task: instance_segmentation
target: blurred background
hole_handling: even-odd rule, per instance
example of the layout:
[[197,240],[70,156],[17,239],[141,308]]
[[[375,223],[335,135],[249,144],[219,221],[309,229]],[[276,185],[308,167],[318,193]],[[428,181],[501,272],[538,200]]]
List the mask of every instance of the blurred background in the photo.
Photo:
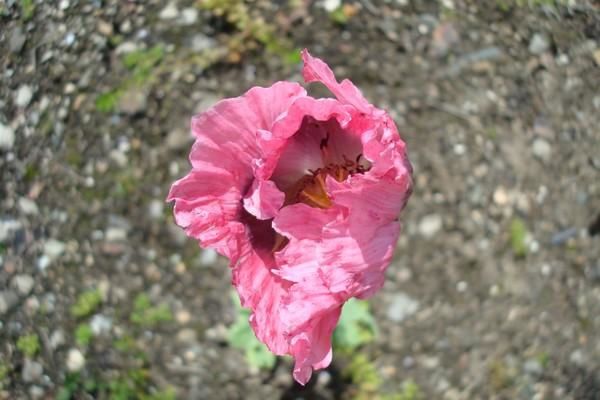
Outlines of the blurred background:
[[[0,0],[0,399],[345,399],[600,399],[600,6],[597,1],[523,0],[276,0],[128,1],[106,0]],[[305,47],[328,62],[340,78],[351,78],[373,104],[390,111],[407,143],[414,168],[415,191],[402,217],[403,232],[383,290],[368,303],[350,302],[336,336],[335,360],[329,369],[316,373],[305,389],[293,384],[290,359],[274,359],[254,342],[244,320],[247,314],[232,301],[228,265],[212,251],[202,251],[175,226],[165,197],[171,182],[188,172],[189,118],[225,97],[236,96],[255,85],[268,85],[277,80],[301,80],[298,50]],[[328,95],[315,85],[312,93]]]

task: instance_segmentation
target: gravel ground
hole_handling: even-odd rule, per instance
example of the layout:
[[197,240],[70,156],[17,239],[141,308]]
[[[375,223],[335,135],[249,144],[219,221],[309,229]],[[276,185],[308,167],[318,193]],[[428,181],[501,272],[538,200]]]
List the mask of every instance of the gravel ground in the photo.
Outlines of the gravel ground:
[[415,172],[415,191],[403,217],[404,230],[385,287],[371,302],[380,331],[376,341],[363,349],[383,381],[372,398],[409,399],[391,396],[411,381],[425,399],[600,399],[600,65],[600,6],[597,1],[432,1],[385,0],[325,1],[154,1],[0,0],[0,399],[100,398],[180,399],[348,399],[357,396],[357,384],[344,377],[342,356],[302,389],[292,383],[289,360],[282,358],[270,372],[249,368],[241,352],[227,345],[227,328],[235,319],[235,309],[228,294],[230,278],[225,262],[210,251],[201,251],[174,226],[169,205],[163,203],[170,183],[188,170],[189,117],[224,97],[238,95],[250,87],[280,80],[300,80],[296,49],[304,47],[331,63],[339,77],[350,77],[372,102],[391,111],[408,144]]

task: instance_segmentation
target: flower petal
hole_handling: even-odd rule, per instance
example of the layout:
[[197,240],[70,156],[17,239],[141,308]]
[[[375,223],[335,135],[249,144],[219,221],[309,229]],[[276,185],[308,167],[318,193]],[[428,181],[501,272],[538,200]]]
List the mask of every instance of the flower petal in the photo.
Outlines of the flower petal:
[[272,255],[250,250],[240,261],[238,265],[234,268],[232,281],[240,296],[242,306],[251,309],[250,323],[257,337],[274,353],[280,355],[289,354],[289,343],[285,332],[286,326],[280,320],[282,302],[288,294],[290,284],[271,272],[271,268],[275,267]]
[[302,52],[302,58],[304,63],[303,72],[304,79],[307,83],[314,82],[321,82],[343,103],[352,105],[361,112],[370,114],[376,110],[364,97],[358,88],[350,81],[346,79],[339,83],[337,81],[334,74],[327,64],[320,59],[311,56],[306,48]]
[[175,201],[174,213],[177,224],[184,228],[187,234],[199,240],[202,246],[212,248],[221,254],[231,259],[233,264],[239,257],[245,230],[243,225],[238,220],[238,216],[240,207],[241,195],[231,175],[227,173],[205,173],[197,171],[191,171],[188,175],[172,184],[167,201]]
[[331,339],[332,335],[341,313],[341,306],[330,311],[311,321],[311,325],[309,329],[293,337],[290,343],[291,354],[295,358],[295,362],[293,374],[295,380],[304,386],[308,382],[312,374],[313,369],[319,369],[326,368],[331,363],[332,357]]
[[[351,116],[349,108],[334,99],[316,99],[307,96],[297,98],[290,107],[287,113],[275,122],[270,131],[264,130],[257,131],[257,142],[262,152],[262,158],[255,167],[257,177],[261,179],[267,179],[271,178],[280,160],[284,163],[277,172],[277,176],[283,180],[292,181],[299,178],[298,173],[303,168],[297,168],[293,171],[285,167],[289,165],[294,166],[298,164],[306,168],[318,168],[322,160],[319,148],[320,141],[324,135],[304,135],[294,144],[289,139],[298,133],[308,116],[317,121],[335,120],[340,126],[344,127],[349,123]],[[285,158],[281,155],[285,151]],[[293,176],[287,176],[290,172]]]
[[[290,82],[278,82],[268,88],[256,87],[251,89],[242,96],[235,98],[222,100],[205,112],[200,114],[192,119],[192,132],[196,136],[198,144],[194,153],[196,162],[204,158],[201,151],[205,148],[211,149],[209,164],[215,161],[215,157],[220,153],[222,157],[227,157],[239,160],[242,164],[250,167],[252,159],[259,158],[260,150],[256,142],[256,131],[261,130],[270,130],[275,121],[285,115],[291,104],[298,98],[306,95],[306,91],[299,84]],[[227,159],[221,159],[221,162],[227,163]]]
[[249,213],[262,220],[271,219],[277,215],[284,202],[285,196],[277,187],[273,181],[260,181],[256,179],[253,184],[249,192],[243,201],[244,207]]
[[321,237],[323,228],[329,223],[335,220],[340,212],[338,209],[324,209],[312,207],[302,203],[298,203],[282,208],[273,222],[273,228],[281,234],[287,237],[299,240],[304,239],[318,240]]

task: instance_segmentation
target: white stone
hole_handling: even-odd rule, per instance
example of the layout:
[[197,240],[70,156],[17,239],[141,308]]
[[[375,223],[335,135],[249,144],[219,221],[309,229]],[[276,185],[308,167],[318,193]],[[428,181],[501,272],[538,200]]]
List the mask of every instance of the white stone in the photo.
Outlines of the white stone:
[[171,2],[166,6],[166,7],[161,10],[159,14],[159,18],[164,20],[168,20],[176,18],[178,16],[179,12],[175,3]]
[[100,335],[109,333],[112,328],[112,320],[109,318],[101,314],[97,314],[92,317],[90,323],[90,327],[94,335]]
[[49,239],[44,245],[44,254],[49,257],[50,260],[53,260],[59,257],[64,252],[65,248],[65,243],[61,242],[54,239]]
[[19,197],[18,204],[19,208],[24,214],[29,215],[34,215],[38,214],[39,211],[37,206],[35,202],[25,197],[21,197],[20,199]]
[[12,149],[13,145],[14,145],[15,137],[13,129],[10,127],[1,123],[0,124],[0,149],[8,150]]
[[5,242],[13,232],[20,229],[22,225],[21,224],[18,220],[0,220],[0,243]]
[[181,20],[181,24],[186,25],[192,25],[196,23],[198,19],[198,9],[194,8],[189,7],[191,8],[186,8],[182,10],[180,20]]
[[85,364],[85,358],[81,352],[77,349],[71,348],[68,353],[66,363],[67,369],[72,372],[76,372],[81,370]]
[[509,196],[507,192],[504,187],[500,186],[494,191],[493,198],[494,202],[499,206],[506,206],[509,201]]
[[28,106],[33,96],[33,91],[31,87],[27,85],[23,85],[18,88],[18,89],[15,96],[15,103],[17,107],[21,107],[22,108]]
[[111,227],[106,230],[105,237],[106,241],[111,242],[122,241],[126,240],[127,236],[127,232],[126,230],[121,228]]
[[341,5],[342,4],[341,0],[324,0],[322,4],[323,8],[328,12],[332,12],[339,8]]
[[33,278],[29,275],[23,274],[14,276],[11,282],[12,287],[16,289],[22,296],[28,295],[33,288],[35,282]]
[[21,376],[24,382],[31,382],[38,381],[42,377],[43,371],[43,367],[41,364],[26,358],[24,364],[22,368]]
[[435,234],[441,230],[443,222],[441,216],[437,214],[431,214],[422,218],[420,222],[418,228],[421,235],[427,238],[433,237]]
[[65,335],[62,329],[56,329],[51,335],[49,339],[49,343],[51,348],[55,350],[59,347],[65,344]]
[[164,207],[164,203],[163,201],[154,199],[150,202],[149,207],[149,214],[150,218],[157,220],[162,218],[163,214]]
[[549,161],[552,154],[552,149],[550,144],[545,140],[541,138],[536,138],[532,145],[532,151],[535,156],[540,159],[544,161]]
[[392,321],[396,322],[400,322],[416,312],[418,310],[419,304],[417,301],[402,293],[396,293],[393,297],[389,305],[386,313],[388,318]]
[[535,33],[531,39],[529,45],[529,51],[533,54],[538,55],[543,53],[549,49],[550,45],[548,38],[544,35],[539,33]]
[[214,264],[217,260],[217,254],[214,250],[210,249],[203,249],[200,256],[200,261],[201,265],[205,266],[209,266]]

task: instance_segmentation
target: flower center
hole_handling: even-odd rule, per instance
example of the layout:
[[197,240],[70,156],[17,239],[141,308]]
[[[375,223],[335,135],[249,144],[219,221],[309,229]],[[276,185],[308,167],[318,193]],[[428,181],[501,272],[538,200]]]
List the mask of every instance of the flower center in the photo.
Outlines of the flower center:
[[[285,191],[285,199],[284,206],[297,203],[303,203],[313,207],[325,209],[330,207],[332,203],[326,191],[326,178],[328,175],[333,177],[336,181],[341,182],[350,176],[359,173],[363,173],[368,169],[359,163],[363,154],[359,154],[355,161],[349,160],[344,154],[345,164],[336,164],[330,163],[326,166],[313,171],[309,170],[310,173],[302,177],[293,185]],[[321,151],[326,152],[328,147],[322,146]]]
[[[352,175],[364,173],[370,169],[371,163],[362,156],[362,144],[359,137],[341,127],[335,118],[324,121],[319,121],[307,115],[303,120],[299,130],[294,134],[283,151],[271,179],[285,195],[283,207],[299,203],[303,203],[314,208],[326,209],[334,205],[327,191],[326,181],[328,176],[339,182],[343,182]],[[284,248],[288,244],[288,239],[276,233],[272,251],[276,252]]]

